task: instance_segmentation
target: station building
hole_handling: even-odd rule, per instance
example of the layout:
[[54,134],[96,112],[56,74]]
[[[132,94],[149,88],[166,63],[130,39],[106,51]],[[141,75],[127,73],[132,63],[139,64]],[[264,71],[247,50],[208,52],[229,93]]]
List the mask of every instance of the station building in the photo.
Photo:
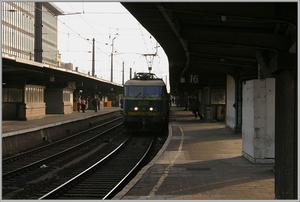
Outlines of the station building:
[[[40,46],[39,52],[42,56],[40,63],[52,65],[58,65],[57,30],[57,15],[62,14],[61,10],[51,3],[43,3],[39,5],[34,2],[2,2],[2,59],[3,57],[22,59],[26,62],[31,61],[36,61],[38,52],[34,50]],[[46,102],[44,102],[45,94],[45,86],[28,84],[27,85],[25,77],[24,84],[11,83],[3,78],[2,106],[3,120],[8,119],[26,119],[26,120],[44,117],[46,110]],[[38,25],[37,18],[41,17],[40,29],[41,33],[40,40],[36,40],[38,29],[36,28]],[[62,90],[62,94],[66,94],[70,95],[70,91],[66,91]],[[65,113],[69,113],[70,109],[63,112]],[[42,44],[35,44],[40,41]]]
[[[111,95],[121,91],[123,85],[120,85],[90,76],[73,70],[73,64],[60,61],[60,54],[58,50],[58,21],[57,16],[63,15],[63,11],[58,8],[55,4],[47,2],[2,2],[2,99],[2,120],[25,120],[38,119],[43,117],[47,114],[69,114],[76,110],[76,101],[75,97],[81,95],[86,96],[97,96],[100,94]],[[114,103],[118,103],[115,98]],[[107,89],[108,93],[103,92]]]
[[[35,51],[34,53],[35,45],[35,21],[38,12],[34,11],[40,9],[36,7],[37,3],[33,2],[2,2],[2,54],[5,54],[28,60],[35,61]],[[57,20],[57,16],[63,14],[61,10],[53,4],[47,2],[43,2],[40,13],[42,17],[42,51],[43,53],[41,62],[47,64],[56,65],[60,62],[58,60],[59,56],[58,47]]]

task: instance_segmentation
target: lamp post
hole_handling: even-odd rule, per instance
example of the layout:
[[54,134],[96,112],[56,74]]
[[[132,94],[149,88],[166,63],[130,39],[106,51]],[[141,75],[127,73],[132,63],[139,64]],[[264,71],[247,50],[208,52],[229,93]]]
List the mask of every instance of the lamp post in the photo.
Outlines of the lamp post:
[[112,44],[111,59],[111,82],[113,82],[113,60],[114,46],[114,41],[118,35],[118,32],[112,40]]
[[122,85],[124,85],[124,62],[123,60],[122,67]]

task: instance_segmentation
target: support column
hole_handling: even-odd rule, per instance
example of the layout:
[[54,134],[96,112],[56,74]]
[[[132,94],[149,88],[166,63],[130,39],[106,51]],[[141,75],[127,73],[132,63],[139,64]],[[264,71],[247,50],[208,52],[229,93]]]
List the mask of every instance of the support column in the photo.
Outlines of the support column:
[[236,74],[234,80],[235,78],[235,102],[234,106],[236,113],[236,122],[235,127],[234,129],[235,133],[241,133],[241,101],[241,89],[239,77],[238,72],[236,69]]
[[298,170],[297,166],[298,162],[297,149],[298,146],[297,131],[297,71],[296,54],[289,54],[285,53],[283,54],[279,54],[272,60],[276,82],[275,109],[275,199],[297,199],[298,191],[297,183],[298,175],[297,176]]
[[275,119],[275,164],[275,191],[276,199],[296,199],[297,187],[297,132],[296,134],[297,128],[296,124],[297,114],[297,99],[296,82],[292,78],[290,70],[286,70],[276,74],[276,90]]
[[262,79],[269,78],[273,78],[273,77],[269,69],[267,60],[266,55],[268,55],[268,51],[257,50],[255,54],[256,57],[258,61],[260,68],[259,68],[260,70],[259,75],[260,73],[260,78]]

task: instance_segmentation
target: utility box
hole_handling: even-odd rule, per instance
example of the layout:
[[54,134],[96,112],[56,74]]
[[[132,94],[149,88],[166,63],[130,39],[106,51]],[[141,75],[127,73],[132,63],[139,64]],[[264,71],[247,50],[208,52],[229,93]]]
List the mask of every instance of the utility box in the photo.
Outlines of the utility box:
[[209,121],[216,120],[216,114],[215,116],[216,112],[216,107],[214,106],[207,106],[206,109],[206,120],[211,120]]

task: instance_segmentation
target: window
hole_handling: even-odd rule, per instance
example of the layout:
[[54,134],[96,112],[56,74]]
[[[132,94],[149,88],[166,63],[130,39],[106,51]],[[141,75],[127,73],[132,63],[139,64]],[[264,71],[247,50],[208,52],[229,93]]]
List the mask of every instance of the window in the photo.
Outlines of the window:
[[22,102],[22,89],[14,88],[4,88],[2,92],[3,103],[4,102]]
[[162,88],[158,86],[145,86],[147,87],[139,86],[129,86],[125,87],[125,97],[161,97],[161,94]]
[[128,86],[126,87],[125,88],[125,96],[128,97],[135,97],[142,96],[143,94],[143,87],[139,86]]
[[155,86],[148,86],[146,87],[145,88],[145,93],[143,93],[147,96],[154,97],[161,97],[161,87]]
[[43,103],[44,101],[44,87],[42,86],[33,86],[27,85],[25,89],[25,103]]
[[66,102],[70,102],[70,91],[66,90],[64,90],[63,93],[63,101]]
[[224,104],[226,103],[225,99],[226,101],[226,94],[225,89],[212,89],[211,92],[211,104]]

